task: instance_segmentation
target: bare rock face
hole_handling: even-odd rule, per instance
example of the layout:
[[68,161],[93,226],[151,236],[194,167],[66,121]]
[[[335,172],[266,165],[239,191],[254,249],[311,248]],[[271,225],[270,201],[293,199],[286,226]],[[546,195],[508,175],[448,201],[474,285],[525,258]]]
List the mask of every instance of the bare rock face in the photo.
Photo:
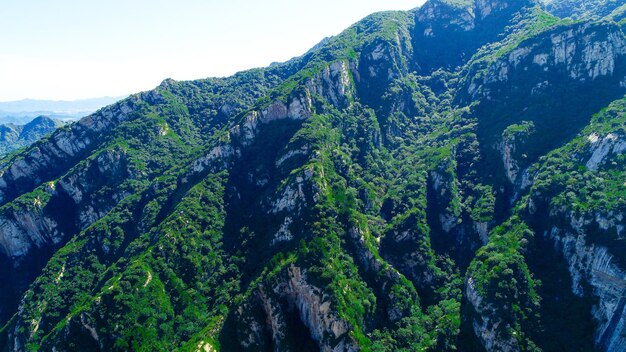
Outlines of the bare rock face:
[[[600,33],[593,31],[590,25],[574,28],[559,34],[551,35],[551,41],[553,45],[550,57],[555,65],[565,65],[572,78],[589,79],[595,79],[600,76],[605,76],[613,74],[618,58],[626,54],[626,42],[619,32],[612,30],[604,36],[598,38]],[[578,55],[581,60],[572,61]]]
[[507,352],[520,351],[520,347],[514,336],[505,332],[509,328],[506,323],[497,315],[493,306],[486,302],[477,290],[474,284],[474,279],[470,276],[465,285],[466,289],[465,293],[468,301],[476,313],[475,317],[471,322],[474,332],[484,347],[488,351],[505,351]]
[[[568,216],[571,220],[567,230],[554,226],[547,236],[553,240],[557,249],[561,251],[567,263],[572,280],[572,292],[578,296],[591,295],[598,298],[598,302],[594,306],[592,313],[598,325],[594,336],[596,345],[606,351],[622,351],[626,345],[626,310],[626,272],[617,265],[614,256],[608,252],[606,247],[590,243],[587,238],[586,228],[593,223],[605,228],[620,226],[624,219],[624,214],[614,214],[607,218],[598,213],[593,220],[585,217],[576,218],[572,214]],[[583,283],[588,283],[591,287],[592,292],[585,292]]]
[[248,114],[241,125],[236,126],[230,133],[239,138],[244,147],[252,144],[258,132],[260,125],[266,125],[271,122],[288,119],[295,120],[302,120],[310,117],[312,105],[310,96],[307,92],[307,95],[291,99],[287,104],[279,100],[273,102],[261,111],[254,111]]
[[[465,1],[466,5],[462,2],[457,6],[456,6],[445,1],[429,1],[418,10],[417,18],[418,22],[427,23],[435,21],[441,22],[446,26],[457,26],[461,28],[465,31],[469,31],[475,28],[475,15],[473,6],[468,6],[472,1]],[[434,31],[432,26],[429,26],[427,30],[423,34],[426,36],[436,36],[439,34]]]
[[219,162],[222,168],[224,168],[231,163],[233,159],[239,158],[241,154],[241,150],[231,144],[222,144],[213,148],[205,155],[197,159],[193,162],[191,170],[188,176],[182,179],[185,184],[189,178],[200,175],[215,162]]
[[524,152],[528,144],[533,144],[529,139],[535,132],[535,127],[533,123],[525,121],[519,124],[509,126],[502,134],[501,141],[496,147],[501,155],[505,173],[511,184],[523,188],[525,168],[528,166],[528,160],[524,160],[526,156]]
[[291,232],[290,227],[293,222],[292,217],[285,217],[278,230],[274,235],[274,237],[271,242],[271,245],[275,245],[281,242],[285,242],[293,240],[294,236]]
[[597,134],[593,133],[588,138],[590,146],[591,155],[585,165],[589,169],[596,172],[600,166],[610,154],[619,155],[626,152],[626,138],[613,133],[610,133],[603,137],[601,137]]
[[473,226],[475,231],[478,235],[483,245],[487,244],[489,237],[489,224],[485,222],[474,222]]
[[309,180],[302,177],[297,177],[294,184],[288,184],[280,191],[282,191],[279,197],[271,204],[271,213],[276,214],[281,212],[298,213],[306,204],[306,198],[305,187],[308,185],[304,182]]
[[[288,290],[289,299],[294,303],[300,314],[301,319],[311,332],[313,339],[319,343],[321,351],[327,352],[328,351],[354,351],[358,350],[355,344],[347,334],[349,330],[346,322],[338,318],[331,309],[331,302],[326,299],[319,289],[307,283],[305,274],[297,266],[291,266],[288,270],[289,275]],[[335,347],[331,347],[336,340],[341,340]]]
[[433,191],[437,194],[437,198],[439,198],[441,206],[445,207],[438,215],[441,226],[444,232],[449,233],[460,223],[460,220],[458,210],[452,206],[454,197],[457,197],[457,188],[454,177],[443,170],[439,170],[435,171],[431,171],[430,177]]
[[42,246],[46,243],[59,243],[64,235],[57,230],[57,223],[52,219],[43,215],[41,208],[33,211],[22,211],[13,214],[10,218],[6,216],[0,224],[0,247],[4,255],[13,258],[13,265],[18,267],[21,262],[19,259],[25,257],[33,246]]
[[[263,332],[266,328],[270,333],[274,351],[298,351],[298,346],[285,339],[285,333],[290,328],[287,324],[287,315],[296,314],[298,318],[310,332],[311,337],[322,352],[350,352],[359,350],[355,342],[348,334],[350,330],[349,325],[335,314],[329,297],[324,294],[321,289],[308,282],[306,272],[293,264],[282,271],[280,276],[276,278],[271,286],[260,285],[256,290],[256,302],[248,302],[237,312],[246,323],[239,331],[241,346],[247,350],[254,350],[264,346]],[[264,318],[246,316],[255,304],[259,304]]]
[[502,160],[505,168],[505,172],[507,177],[512,184],[515,184],[520,170],[516,160],[513,156],[515,152],[515,140],[510,140],[504,141],[499,145],[499,149],[502,154]]
[[[86,167],[77,169],[75,173],[71,173],[54,183],[49,183],[38,196],[23,197],[24,207],[0,214],[0,253],[10,258],[15,268],[20,265],[32,249],[55,245],[68,240],[67,236],[72,235],[71,229],[80,230],[84,229],[106,214],[117,201],[121,200],[125,195],[123,191],[119,190],[111,192],[110,196],[113,201],[109,204],[102,204],[99,199],[93,197],[93,192],[109,185],[113,185],[124,179],[128,174],[124,152],[118,150],[113,150],[102,153],[91,161]],[[62,205],[66,211],[59,213],[55,208]],[[60,224],[70,222],[69,228]]]
[[247,115],[242,123],[231,129],[231,133],[244,147],[252,144],[261,125],[266,125],[274,121],[285,120],[307,120],[313,112],[313,95],[319,96],[327,100],[338,108],[344,108],[349,105],[353,95],[354,88],[351,79],[350,67],[346,61],[337,61],[327,66],[319,73],[306,81],[304,92],[296,96],[290,97],[286,101],[276,100],[263,108],[251,112]]
[[[416,53],[418,72],[432,72],[441,67],[451,69],[464,64],[480,46],[496,39],[490,34],[504,29],[511,20],[512,14],[531,3],[526,0],[511,1],[495,0],[434,0],[429,1],[416,11],[415,19],[416,23],[413,46]],[[447,45],[443,42],[454,42],[454,45]],[[420,47],[428,45],[428,49]]]
[[504,10],[512,6],[511,2],[507,1],[497,0],[475,0],[475,12],[478,19],[482,20],[494,13]]
[[350,103],[350,101],[354,95],[354,88],[351,81],[351,70],[355,70],[354,66],[351,68],[349,63],[345,61],[336,61],[323,69],[321,73],[315,76],[305,84],[310,93],[324,97],[337,108],[346,108]]
[[[481,81],[473,81],[467,88],[469,95],[475,99],[481,97],[490,98],[495,92],[489,86],[496,83],[509,82],[514,75],[520,75],[531,70],[538,71],[543,71],[545,75],[556,74],[563,75],[573,80],[584,82],[590,82],[601,78],[612,77],[619,81],[623,81],[626,73],[621,69],[626,61],[626,41],[617,25],[585,23],[556,28],[541,35],[531,41],[523,42],[516,48],[490,65]],[[550,85],[549,80],[533,88],[532,94],[537,93],[545,89],[544,85]]]

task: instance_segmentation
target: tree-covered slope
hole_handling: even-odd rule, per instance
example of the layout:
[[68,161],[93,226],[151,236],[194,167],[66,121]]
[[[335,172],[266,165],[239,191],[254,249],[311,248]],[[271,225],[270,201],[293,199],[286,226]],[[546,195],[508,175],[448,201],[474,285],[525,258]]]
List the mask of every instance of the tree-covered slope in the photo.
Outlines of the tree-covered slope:
[[0,316],[0,347],[7,351],[159,350],[168,351],[493,351],[622,350],[624,346],[624,194],[624,95],[626,91],[626,41],[617,12],[568,20],[542,2],[494,0],[432,0],[414,11],[375,13],[292,61],[223,78],[183,82],[168,80],[152,91],[136,94],[66,127],[5,160],[0,173]]

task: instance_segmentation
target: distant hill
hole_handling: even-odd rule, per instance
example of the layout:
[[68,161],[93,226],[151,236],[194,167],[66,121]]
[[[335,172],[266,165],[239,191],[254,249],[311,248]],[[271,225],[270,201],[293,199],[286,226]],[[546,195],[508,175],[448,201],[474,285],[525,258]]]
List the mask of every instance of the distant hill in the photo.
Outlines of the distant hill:
[[54,119],[61,120],[74,120],[88,115],[103,107],[116,102],[124,98],[122,95],[121,97],[104,97],[70,101],[55,101],[27,99],[16,101],[4,102],[0,102],[0,123],[25,124],[39,116],[47,116]]
[[44,116],[39,116],[28,123],[24,125],[6,124],[0,125],[0,157],[3,157],[9,153],[16,150],[30,145],[63,125],[63,122]]

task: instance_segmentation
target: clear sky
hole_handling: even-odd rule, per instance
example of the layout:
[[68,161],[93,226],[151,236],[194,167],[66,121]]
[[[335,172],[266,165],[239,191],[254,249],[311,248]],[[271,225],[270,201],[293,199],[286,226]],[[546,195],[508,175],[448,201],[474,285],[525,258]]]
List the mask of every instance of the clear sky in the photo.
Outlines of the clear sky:
[[191,0],[0,0],[0,101],[16,100],[24,98],[66,100],[105,96],[116,96],[151,89],[168,77],[180,80],[194,79],[213,76],[227,76],[241,70],[268,65],[275,61],[285,61],[292,57],[302,54],[326,36],[335,35],[353,23],[373,12],[384,10],[407,10],[422,5],[423,0]]

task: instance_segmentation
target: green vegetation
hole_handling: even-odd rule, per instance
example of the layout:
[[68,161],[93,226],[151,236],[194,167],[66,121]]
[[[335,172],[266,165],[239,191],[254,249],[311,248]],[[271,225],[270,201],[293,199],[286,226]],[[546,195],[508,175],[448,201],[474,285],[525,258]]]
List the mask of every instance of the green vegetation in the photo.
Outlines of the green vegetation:
[[[473,1],[436,1],[439,18],[428,18],[419,11],[375,13],[296,59],[228,77],[185,82],[166,80],[153,91],[137,94],[91,117],[93,123],[66,126],[27,149],[4,158],[0,182],[0,223],[14,256],[0,256],[0,267],[11,274],[1,278],[0,333],[0,345],[21,344],[25,350],[198,351],[311,351],[336,348],[369,351],[458,351],[492,343],[492,349],[547,350],[557,346],[594,346],[593,289],[585,286],[581,298],[572,293],[566,258],[554,248],[561,230],[582,233],[586,244],[606,247],[620,268],[626,268],[622,216],[626,210],[626,152],[620,147],[626,138],[625,57],[615,56],[614,74],[583,80],[562,66],[532,63],[536,54],[552,53],[552,35],[585,27],[586,39],[615,40],[623,35],[614,22],[575,22],[557,17],[536,6],[493,7],[485,18],[474,18]],[[586,324],[560,324],[565,316],[588,320]],[[561,309],[555,302],[562,299],[569,304]],[[524,59],[510,54],[525,51]]]

